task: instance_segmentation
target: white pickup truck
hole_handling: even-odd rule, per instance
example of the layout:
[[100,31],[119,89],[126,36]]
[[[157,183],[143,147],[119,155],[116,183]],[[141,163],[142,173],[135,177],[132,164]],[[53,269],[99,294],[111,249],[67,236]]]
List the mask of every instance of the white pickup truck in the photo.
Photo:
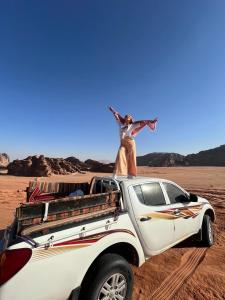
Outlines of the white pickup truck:
[[206,246],[211,246],[213,242],[212,224],[215,220],[215,213],[209,202],[205,199],[189,193],[176,184],[168,180],[143,177],[138,177],[131,179],[120,177],[115,180],[110,177],[94,177],[90,184],[78,184],[76,188],[78,192],[83,191],[84,195],[67,196],[63,184],[57,186],[53,184],[40,183],[38,187],[31,184],[28,190],[28,203],[24,204],[17,208],[14,222],[6,231],[0,247],[0,300],[63,300],[67,299],[92,300],[126,300],[131,299],[133,282],[133,276],[130,264],[140,266],[149,258],[162,252],[194,234]]

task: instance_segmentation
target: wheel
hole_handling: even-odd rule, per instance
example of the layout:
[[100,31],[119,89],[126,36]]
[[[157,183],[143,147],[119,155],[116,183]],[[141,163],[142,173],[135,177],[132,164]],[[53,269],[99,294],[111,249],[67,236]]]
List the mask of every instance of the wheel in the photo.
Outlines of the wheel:
[[202,229],[202,241],[203,245],[207,246],[208,247],[212,246],[214,242],[214,237],[212,224],[210,216],[206,215],[205,214],[203,218]]
[[133,284],[133,275],[132,270],[128,262],[124,258],[119,255],[115,254],[105,254],[98,259],[95,264],[88,276],[84,286],[81,287],[81,297],[78,299],[87,300],[129,300],[131,299]]

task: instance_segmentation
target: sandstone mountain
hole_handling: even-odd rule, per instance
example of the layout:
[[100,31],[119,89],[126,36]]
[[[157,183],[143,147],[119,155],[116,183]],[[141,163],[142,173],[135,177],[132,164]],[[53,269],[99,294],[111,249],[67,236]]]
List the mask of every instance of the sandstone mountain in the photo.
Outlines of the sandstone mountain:
[[177,153],[150,153],[143,156],[137,156],[137,166],[151,166],[158,167],[181,166],[225,166],[225,145],[221,145],[221,146],[211,149],[200,152],[196,154],[190,154],[185,156]]
[[10,175],[23,176],[50,176],[53,174],[63,174],[63,175],[72,173],[77,172],[82,172],[82,171],[79,166],[70,162],[62,158],[50,158],[43,156],[45,155],[41,155],[39,156],[30,156],[25,159],[21,160],[15,160],[8,165],[8,174]]
[[80,170],[84,171],[88,171],[89,170],[89,166],[84,162],[81,161],[75,157],[69,157],[64,160],[72,164],[73,165],[77,166]]
[[86,171],[101,172],[106,172],[104,173],[112,172],[113,168],[113,164],[104,164],[97,161],[92,160],[88,160],[83,162],[78,159],[74,157],[69,157],[65,159],[61,158],[48,158],[43,155],[38,156],[30,156],[22,160],[15,160],[8,165],[8,174],[18,176],[32,176],[36,177],[45,176],[50,176],[54,174],[59,175],[59,174],[64,175],[74,173],[76,172],[83,173]]
[[85,164],[89,167],[89,171],[94,172],[113,173],[111,172],[113,172],[114,164],[115,163],[107,163],[107,164],[99,162],[99,161],[89,159],[85,161]]
[[186,159],[189,163],[189,165],[196,166],[225,166],[225,145],[221,145],[221,146],[211,149],[203,151],[198,152],[200,153],[195,154],[191,154],[186,156]]
[[154,153],[150,153],[143,156],[141,156],[137,157],[137,165],[140,166],[151,166],[155,167],[160,166],[166,167],[173,166],[182,166],[186,165],[185,160],[185,156],[175,153],[161,153],[156,152]]

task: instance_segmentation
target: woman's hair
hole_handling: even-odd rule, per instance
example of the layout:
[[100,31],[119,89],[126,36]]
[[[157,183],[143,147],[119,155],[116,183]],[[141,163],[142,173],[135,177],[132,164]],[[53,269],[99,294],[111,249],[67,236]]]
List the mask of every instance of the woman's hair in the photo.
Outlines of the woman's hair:
[[130,123],[131,125],[134,121],[133,117],[131,116],[133,115],[127,114],[126,114],[124,118],[124,122],[125,124],[125,119],[128,118],[130,118]]

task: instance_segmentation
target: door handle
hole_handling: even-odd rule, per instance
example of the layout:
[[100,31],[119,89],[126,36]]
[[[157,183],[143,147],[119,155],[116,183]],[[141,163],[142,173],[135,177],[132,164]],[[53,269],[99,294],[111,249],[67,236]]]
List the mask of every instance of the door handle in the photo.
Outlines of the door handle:
[[141,222],[148,221],[152,219],[151,217],[147,216],[148,217],[144,217],[140,218],[140,220]]

